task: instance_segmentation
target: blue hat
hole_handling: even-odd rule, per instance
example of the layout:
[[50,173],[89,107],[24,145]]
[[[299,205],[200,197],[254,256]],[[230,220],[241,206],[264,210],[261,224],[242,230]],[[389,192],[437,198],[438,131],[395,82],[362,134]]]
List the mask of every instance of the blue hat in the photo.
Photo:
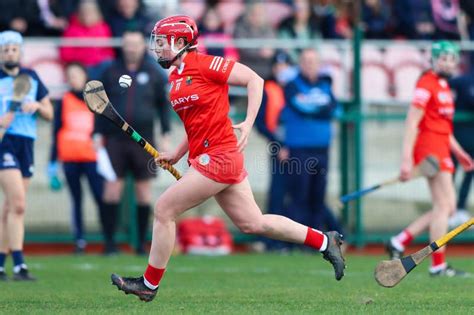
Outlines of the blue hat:
[[285,51],[281,50],[277,50],[273,56],[271,64],[273,65],[282,63],[289,64],[291,65],[292,63],[291,58]]
[[22,45],[23,43],[23,39],[22,35],[18,32],[8,30],[10,31],[5,31],[0,33],[0,46],[6,45],[9,44],[13,44]]

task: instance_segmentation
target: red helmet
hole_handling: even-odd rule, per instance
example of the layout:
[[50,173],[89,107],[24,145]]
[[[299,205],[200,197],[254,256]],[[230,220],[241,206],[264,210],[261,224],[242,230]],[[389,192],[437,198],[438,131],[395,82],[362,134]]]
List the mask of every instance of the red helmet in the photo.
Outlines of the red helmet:
[[[156,23],[151,33],[150,42],[150,47],[153,51],[157,49],[156,41],[160,38],[164,39],[164,37],[171,48],[171,51],[178,55],[172,59],[165,56],[158,57],[158,61],[163,67],[168,68],[170,67],[172,62],[186,50],[190,48],[195,48],[197,45],[197,39],[199,35],[198,29],[196,23],[191,17],[184,15],[175,15],[162,19]],[[174,47],[179,38],[183,38],[186,42],[186,46],[182,50],[178,50]]]

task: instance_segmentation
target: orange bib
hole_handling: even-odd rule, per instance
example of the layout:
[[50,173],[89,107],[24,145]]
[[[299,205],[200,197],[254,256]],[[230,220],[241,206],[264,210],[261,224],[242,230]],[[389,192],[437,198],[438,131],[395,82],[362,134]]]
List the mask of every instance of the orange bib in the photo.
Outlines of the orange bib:
[[93,145],[92,136],[94,128],[94,114],[88,110],[87,106],[83,100],[79,99],[73,94],[69,92],[65,94],[62,103],[62,114],[61,118],[62,126],[58,133],[57,139],[58,155],[59,160],[65,162],[92,162],[96,161],[96,152]]

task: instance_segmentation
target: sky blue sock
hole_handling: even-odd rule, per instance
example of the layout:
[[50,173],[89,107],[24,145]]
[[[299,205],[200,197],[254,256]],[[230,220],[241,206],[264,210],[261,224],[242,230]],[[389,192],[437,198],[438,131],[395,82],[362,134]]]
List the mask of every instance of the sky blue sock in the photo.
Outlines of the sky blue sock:
[[18,251],[12,251],[11,254],[12,255],[13,263],[14,266],[18,266],[24,264],[23,252],[20,250]]

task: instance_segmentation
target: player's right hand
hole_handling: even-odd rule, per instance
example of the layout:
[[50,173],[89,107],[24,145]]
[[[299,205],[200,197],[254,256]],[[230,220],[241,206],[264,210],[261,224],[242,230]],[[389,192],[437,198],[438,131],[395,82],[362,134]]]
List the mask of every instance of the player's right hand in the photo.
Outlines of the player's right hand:
[[404,182],[410,180],[412,176],[413,166],[413,164],[411,160],[404,160],[402,163],[400,170],[400,174],[399,177],[400,181]]
[[457,154],[456,153],[456,158],[457,158],[459,162],[462,166],[465,171],[472,171],[474,167],[474,163],[472,158],[469,154],[464,151],[462,151]]
[[105,146],[105,141],[104,136],[98,133],[94,133],[92,137],[94,149],[97,151],[101,148]]
[[290,156],[290,152],[288,148],[284,147],[281,147],[278,153],[278,158],[280,161],[284,161],[288,160]]
[[38,102],[28,102],[22,105],[22,110],[24,113],[33,114],[41,107],[41,104]]
[[179,158],[175,153],[167,152],[161,152],[157,158],[155,158],[155,163],[160,164],[163,162],[166,162],[172,165],[176,164],[179,160]]

